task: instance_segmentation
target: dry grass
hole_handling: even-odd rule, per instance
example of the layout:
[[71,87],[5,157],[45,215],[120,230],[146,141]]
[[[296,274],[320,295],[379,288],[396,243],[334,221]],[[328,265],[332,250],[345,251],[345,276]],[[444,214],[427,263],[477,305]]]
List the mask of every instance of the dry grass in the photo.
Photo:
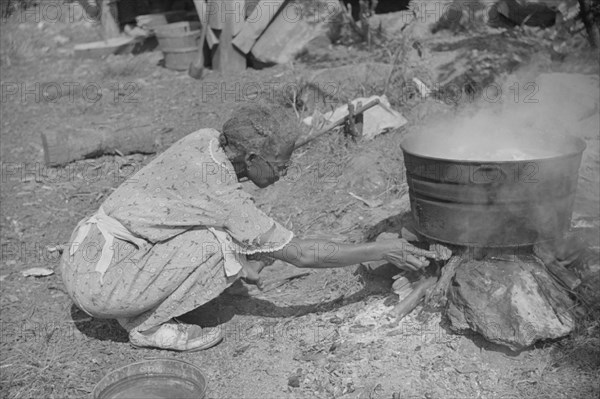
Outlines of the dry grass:
[[[409,351],[399,337],[394,343],[398,346],[354,345],[343,342],[337,350],[327,340],[311,360],[297,360],[294,356],[313,350],[299,341],[266,340],[240,343],[230,338],[212,350],[193,354],[181,354],[131,349],[126,342],[127,336],[114,322],[95,320],[72,322],[85,316],[70,313],[71,300],[65,295],[59,294],[62,284],[57,276],[42,280],[23,279],[19,269],[43,264],[19,264],[14,266],[0,265],[1,274],[9,276],[2,283],[2,297],[0,357],[0,398],[59,398],[86,397],[101,377],[111,370],[144,357],[171,356],[197,363],[206,370],[215,397],[339,397],[348,386],[365,387],[381,383],[411,391],[417,397],[481,397],[530,398],[589,398],[598,396],[598,346],[598,325],[591,322],[586,330],[552,346],[531,351],[531,359],[506,360],[509,364],[496,369],[485,368],[476,360],[476,372],[455,373],[453,365],[473,360],[442,343],[435,342]],[[348,195],[348,187],[359,177],[372,180],[379,174],[385,183],[379,191],[357,193],[370,198],[381,194],[386,201],[400,194],[395,189],[402,183],[403,173],[398,145],[403,132],[389,133],[369,142],[355,142],[339,133],[333,132],[294,154],[293,162],[300,167],[301,176],[278,183],[257,195],[257,199],[270,215],[302,236],[319,236],[342,241],[361,241],[359,217],[365,218],[376,212]],[[381,286],[369,285],[368,277],[352,268],[315,271],[310,277],[296,281],[285,288],[287,305],[273,305],[274,300],[260,301],[250,298],[228,302],[223,298],[206,317],[219,317],[234,312],[233,326],[240,322],[257,323],[270,318],[278,323],[290,322],[300,327],[314,325],[336,328],[329,320],[337,313],[364,309],[363,300],[372,301],[381,293]],[[75,223],[89,210],[97,206],[103,186],[111,188],[119,184],[107,175],[104,180],[91,183],[76,179],[59,190],[34,187],[28,195],[35,195],[43,205],[38,208],[22,206],[24,196],[15,198],[3,193],[3,209],[20,222],[20,229],[2,229],[3,237],[44,241],[48,239],[67,239]],[[156,77],[157,95],[137,105],[135,110],[156,112],[159,123],[177,125],[180,134],[189,133],[182,122],[194,118],[194,127],[207,127],[210,111],[225,115],[231,112],[227,104],[203,103],[199,115],[191,104],[198,99],[198,85],[194,89],[187,80],[173,79],[172,73]],[[6,133],[17,156],[32,157],[27,135],[44,127],[37,118],[26,121],[30,110],[23,108],[22,114],[9,116],[16,127]],[[89,69],[108,80],[118,76],[136,77],[141,67],[137,61],[126,57],[114,57],[104,66]],[[13,31],[12,57],[33,64],[38,45],[43,46],[43,32],[34,35],[28,43],[20,41],[21,31]],[[315,374],[295,392],[287,392],[287,373],[300,367]],[[9,323],[34,323],[39,314],[43,314],[43,327],[15,334]],[[361,88],[352,87],[343,93],[382,93],[364,81]],[[358,164],[362,169],[347,170],[350,160],[377,160]],[[382,395],[369,391],[365,397],[391,397],[393,392],[389,389]],[[396,69],[398,82],[393,79],[390,88],[396,89],[404,77]],[[119,111],[134,113],[133,105],[125,104]],[[305,319],[291,317],[296,310],[305,314]],[[479,381],[487,382],[488,391],[481,391]],[[238,344],[250,348],[238,355]],[[24,185],[17,185],[12,192],[25,191]],[[34,111],[48,112],[42,103]],[[356,299],[348,305],[342,295]],[[269,82],[271,77],[267,71],[261,78]],[[25,64],[18,71],[28,71]]]
[[36,54],[42,46],[40,46],[39,41],[35,38],[6,26],[2,26],[1,30],[0,61],[0,65],[10,67],[12,64],[33,59]]
[[100,70],[100,78],[103,80],[112,80],[127,77],[139,77],[145,65],[145,61],[144,57],[128,56],[109,56],[102,64]]

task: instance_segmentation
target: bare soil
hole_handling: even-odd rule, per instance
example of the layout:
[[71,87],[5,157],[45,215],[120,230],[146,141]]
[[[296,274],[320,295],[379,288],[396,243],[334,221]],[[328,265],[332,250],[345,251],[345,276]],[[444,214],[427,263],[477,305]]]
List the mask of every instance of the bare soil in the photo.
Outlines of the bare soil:
[[[391,62],[385,49],[334,47],[322,58],[316,51],[292,66],[281,66],[224,77],[211,72],[203,82],[190,79],[186,73],[170,71],[161,66],[162,54],[156,51],[133,56],[113,56],[103,60],[75,59],[69,49],[76,43],[98,40],[98,29],[83,22],[39,23],[10,20],[1,22],[2,103],[1,107],[2,171],[1,216],[2,263],[0,267],[1,296],[0,396],[8,398],[86,398],[104,375],[120,366],[149,357],[171,357],[197,364],[207,375],[210,398],[595,398],[600,396],[600,357],[596,340],[574,336],[561,341],[543,343],[520,353],[510,353],[475,336],[454,335],[447,329],[440,313],[418,308],[397,326],[386,316],[394,301],[390,295],[391,279],[367,274],[359,265],[343,269],[310,271],[310,275],[264,293],[240,282],[212,302],[185,316],[190,322],[223,328],[225,340],[213,349],[191,354],[131,348],[126,334],[115,321],[92,319],[72,305],[58,273],[43,278],[23,277],[21,271],[34,267],[57,268],[59,254],[50,247],[67,242],[75,225],[98,206],[126,178],[149,162],[154,155],[107,155],[54,169],[44,167],[40,133],[70,126],[88,127],[116,118],[135,121],[149,119],[154,125],[171,129],[161,136],[161,150],[193,130],[207,127],[220,128],[238,102],[251,99],[255,88],[270,101],[282,102],[282,96],[269,91],[298,81],[299,77],[315,68],[357,64],[366,61]],[[407,208],[403,164],[399,144],[404,135],[430,115],[454,112],[454,106],[432,101],[422,102],[402,96],[397,78],[389,79],[392,104],[410,120],[403,130],[384,134],[369,142],[357,142],[335,133],[314,142],[295,153],[290,176],[263,191],[245,183],[261,208],[302,237],[326,237],[337,241],[356,242],[374,238],[379,231],[399,229]],[[347,96],[381,93],[372,90],[386,86],[385,80],[375,85],[359,85],[339,88]],[[297,272],[292,266],[278,262],[263,272],[267,281]],[[384,201],[382,207],[370,208],[347,193]],[[427,59],[431,69],[448,62],[447,52]],[[402,71],[424,78],[416,63],[406,61]],[[61,87],[62,97],[48,102],[54,95],[52,83]],[[559,68],[550,58],[545,63],[546,69]],[[69,40],[60,45],[59,35]],[[599,329],[597,322],[586,327]]]

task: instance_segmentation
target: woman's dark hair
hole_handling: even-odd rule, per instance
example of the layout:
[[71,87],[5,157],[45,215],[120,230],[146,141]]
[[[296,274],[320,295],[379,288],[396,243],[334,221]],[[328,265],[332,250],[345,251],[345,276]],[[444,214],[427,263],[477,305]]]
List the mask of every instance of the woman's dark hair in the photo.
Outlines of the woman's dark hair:
[[295,121],[284,108],[274,105],[250,104],[242,106],[235,110],[232,116],[223,124],[221,143],[227,145],[239,155],[252,153],[272,157],[285,156],[286,151],[290,154],[298,135],[298,127]]

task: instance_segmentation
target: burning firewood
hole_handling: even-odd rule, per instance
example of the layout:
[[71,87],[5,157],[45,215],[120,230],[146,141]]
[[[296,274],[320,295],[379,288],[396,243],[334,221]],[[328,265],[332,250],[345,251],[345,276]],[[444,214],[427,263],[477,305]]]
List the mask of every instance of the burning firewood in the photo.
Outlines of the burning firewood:
[[539,244],[534,246],[534,254],[541,260],[552,276],[565,286],[571,290],[573,290],[581,284],[581,280],[571,271],[566,268],[558,262],[554,254],[545,246]]
[[430,293],[426,296],[425,302],[428,306],[436,308],[437,307],[444,307],[447,302],[447,294],[451,281],[454,276],[459,265],[462,263],[463,259],[459,254],[451,257],[447,264],[441,269],[441,276]]
[[407,315],[414,310],[414,309],[421,301],[425,297],[427,290],[434,286],[437,280],[436,277],[423,278],[414,284],[411,292],[390,312],[396,317],[397,321],[402,320]]

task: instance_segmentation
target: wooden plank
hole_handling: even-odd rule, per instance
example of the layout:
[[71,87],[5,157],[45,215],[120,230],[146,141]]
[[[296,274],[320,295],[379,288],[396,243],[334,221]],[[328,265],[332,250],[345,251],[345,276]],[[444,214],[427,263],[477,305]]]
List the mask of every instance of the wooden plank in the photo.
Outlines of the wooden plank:
[[205,52],[205,45],[207,33],[210,29],[208,26],[206,19],[201,21],[202,27],[201,33],[200,40],[198,44],[198,53],[194,61],[190,65],[188,71],[189,76],[195,79],[201,79],[204,73],[205,59],[204,50]]
[[133,52],[137,44],[144,40],[141,39],[127,36],[126,37],[120,36],[118,37],[112,38],[101,41],[86,43],[81,43],[74,46],[74,56],[80,58],[99,58],[113,54],[129,54]]
[[234,14],[225,14],[225,25],[219,38],[219,43],[213,55],[212,62],[213,70],[219,71],[223,73],[234,73],[242,71],[246,69],[246,55],[235,48],[232,43],[234,20]]
[[211,49],[219,44],[219,40],[217,36],[210,27],[207,31],[207,43],[210,49]]
[[208,0],[207,5],[208,20],[209,26],[212,29],[218,30],[222,30],[224,26],[224,21],[222,18],[222,8],[223,8],[222,4],[225,0]]
[[309,3],[301,2],[286,2],[285,4],[253,46],[251,52],[258,63],[267,64],[283,64],[292,61],[306,46],[310,41],[319,36],[326,35],[332,16],[341,9],[339,3],[334,0],[315,0],[323,3],[323,7],[328,7],[329,11],[316,20],[305,13]]
[[244,23],[245,17],[245,0],[208,0],[207,9],[209,25],[212,29],[219,30],[224,30],[226,19],[230,18],[232,23],[233,30],[232,31],[234,36],[240,31]]
[[233,44],[241,51],[246,54],[249,53],[256,41],[268,26],[286,0],[260,0],[244,23],[240,31],[234,39]]
[[[208,11],[209,6],[206,0],[194,0],[194,4],[198,14],[200,22],[204,25],[205,24],[209,24],[209,9]],[[213,31],[209,28],[206,32],[206,41],[208,45],[209,49],[211,49],[220,42],[218,38]]]
[[194,4],[197,12],[198,13],[199,21],[203,24],[207,22],[208,21],[207,10],[208,6],[206,0],[194,0]]
[[103,29],[103,33],[105,41],[106,40],[118,37],[120,36],[120,30],[118,22],[117,0],[103,0],[101,10],[101,22]]

